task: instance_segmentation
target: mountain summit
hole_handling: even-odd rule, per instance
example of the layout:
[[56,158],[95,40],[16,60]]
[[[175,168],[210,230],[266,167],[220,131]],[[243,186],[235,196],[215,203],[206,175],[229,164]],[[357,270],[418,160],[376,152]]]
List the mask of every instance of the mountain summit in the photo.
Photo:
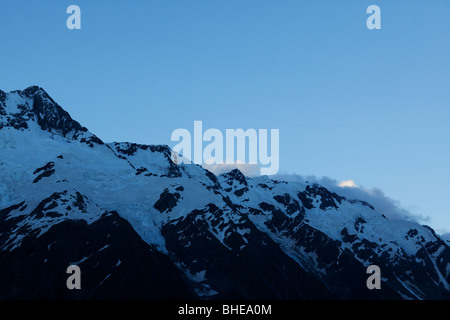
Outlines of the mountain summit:
[[13,91],[9,93],[0,92],[0,128],[5,127],[10,127],[19,130],[31,129],[35,123],[40,129],[51,133],[58,134],[69,140],[83,140],[82,142],[90,143],[94,141],[98,143],[103,143],[96,136],[88,132],[87,128],[83,127],[76,121],[62,108],[41,88],[37,86],[32,86],[20,91]]
[[[390,220],[369,203],[355,199],[348,199],[317,184],[277,181],[265,176],[250,178],[236,170],[217,176],[197,165],[175,164],[170,159],[170,147],[158,145],[143,145],[127,142],[104,143],[73,119],[40,87],[30,87],[24,90],[7,93],[0,91],[0,284],[0,299],[291,299],[450,299],[450,247],[430,228],[410,221]],[[70,291],[66,286],[68,265],[78,265],[82,271],[82,289]],[[366,285],[369,265],[378,265],[381,271],[381,290],[369,290]]]

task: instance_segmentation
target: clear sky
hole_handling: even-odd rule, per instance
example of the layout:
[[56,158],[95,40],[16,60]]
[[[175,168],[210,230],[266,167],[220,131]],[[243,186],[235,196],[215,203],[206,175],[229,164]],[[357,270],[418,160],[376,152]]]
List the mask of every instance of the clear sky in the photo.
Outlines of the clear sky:
[[[280,129],[280,172],[331,177],[338,180],[351,180],[367,188],[377,187],[411,211],[432,217],[428,224],[437,229],[450,232],[450,0],[388,0],[319,0],[302,1],[296,0],[167,0],[49,1],[1,0],[0,5],[0,90],[11,91],[33,85],[41,86],[78,121],[105,141],[128,141],[150,144],[174,144],[170,139],[172,131],[178,128],[193,130],[193,120],[202,120],[205,128]],[[381,9],[381,30],[368,30],[366,7],[376,3]],[[81,8],[81,30],[68,30],[66,8],[73,3]]]

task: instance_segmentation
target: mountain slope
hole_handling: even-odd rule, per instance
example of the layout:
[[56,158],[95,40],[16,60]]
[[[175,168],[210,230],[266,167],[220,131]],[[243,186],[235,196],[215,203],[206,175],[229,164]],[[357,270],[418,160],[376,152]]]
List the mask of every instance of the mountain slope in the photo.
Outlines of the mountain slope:
[[[170,160],[171,149],[166,146],[137,144],[125,142],[105,143],[74,120],[41,88],[31,87],[22,91],[0,92],[0,283],[0,299],[59,298],[89,299],[124,298],[174,299],[181,298],[218,299],[222,298],[267,299],[450,299],[450,251],[448,246],[431,228],[406,221],[389,220],[368,203],[343,197],[317,184],[286,183],[265,177],[249,178],[237,170],[217,176],[194,164],[175,164]],[[82,271],[82,290],[71,291],[65,287],[66,269],[69,264],[78,264]],[[368,290],[366,286],[366,267],[372,264],[380,266],[382,274],[382,290]]]

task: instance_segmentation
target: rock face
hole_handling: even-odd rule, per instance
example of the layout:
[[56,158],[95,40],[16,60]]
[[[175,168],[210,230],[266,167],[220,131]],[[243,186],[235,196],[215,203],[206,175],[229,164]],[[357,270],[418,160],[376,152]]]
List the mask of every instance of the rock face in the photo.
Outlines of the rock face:
[[[26,236],[18,249],[0,252],[0,280],[2,284],[0,295],[3,299],[166,299],[172,298],[187,299],[195,296],[189,292],[186,278],[170,259],[142,241],[127,221],[121,218],[114,212],[107,212],[90,225],[83,220],[68,219],[56,224],[40,237]],[[66,281],[69,275],[65,271],[69,265],[80,265],[82,272],[82,290],[67,290]]]
[[[0,92],[0,284],[0,299],[450,299],[450,250],[447,242],[441,239],[431,228],[408,221],[390,220],[370,204],[356,199],[347,199],[319,185],[276,181],[267,177],[247,178],[237,169],[217,177],[198,165],[175,164],[170,160],[171,149],[165,146],[113,142],[106,144],[78,123],[39,87],[31,87],[22,91]],[[380,266],[382,279],[381,290],[370,290],[366,287],[367,267],[373,264]],[[78,265],[81,270],[81,290],[69,290],[66,286],[68,265]]]

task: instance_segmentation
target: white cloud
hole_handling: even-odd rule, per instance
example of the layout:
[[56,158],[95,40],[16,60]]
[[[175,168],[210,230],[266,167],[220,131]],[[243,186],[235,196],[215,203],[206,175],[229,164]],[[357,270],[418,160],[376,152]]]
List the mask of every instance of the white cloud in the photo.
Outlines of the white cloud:
[[420,223],[422,224],[429,221],[429,217],[423,215],[403,207],[398,201],[386,196],[382,190],[378,188],[366,188],[362,186],[358,186],[353,180],[346,180],[339,182],[336,180],[328,177],[304,176],[293,174],[279,174],[272,177],[277,180],[292,181],[303,183],[317,183],[325,187],[329,190],[347,198],[348,199],[354,199],[366,201],[370,204],[379,212],[383,214],[390,219],[401,220],[408,220]]
[[350,188],[357,188],[358,186],[356,184],[353,180],[345,180],[341,181],[338,185],[339,187],[343,188],[347,187]]

